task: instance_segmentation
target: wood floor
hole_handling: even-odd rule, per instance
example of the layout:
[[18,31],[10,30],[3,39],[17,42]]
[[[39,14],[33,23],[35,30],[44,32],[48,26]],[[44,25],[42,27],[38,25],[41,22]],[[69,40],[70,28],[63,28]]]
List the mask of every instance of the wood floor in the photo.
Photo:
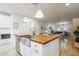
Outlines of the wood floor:
[[[60,56],[79,56],[79,48],[77,52],[76,51],[74,47],[72,46],[71,41],[70,39],[66,38],[64,39],[60,39],[60,49],[59,47],[60,52],[59,50]],[[14,47],[6,40],[0,40],[0,56],[20,56],[16,51]]]
[[72,46],[71,42],[72,43],[70,39],[68,38],[64,38],[66,39],[61,39],[60,42],[60,56],[79,56],[79,48],[77,52],[76,49]]

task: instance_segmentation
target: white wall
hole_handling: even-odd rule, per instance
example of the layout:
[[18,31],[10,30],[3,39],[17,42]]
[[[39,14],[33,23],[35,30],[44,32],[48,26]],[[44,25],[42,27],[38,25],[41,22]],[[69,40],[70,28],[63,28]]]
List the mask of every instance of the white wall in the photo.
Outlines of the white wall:
[[[13,32],[14,34],[17,33],[27,33],[32,34],[33,31],[37,32],[35,33],[40,33],[41,31],[41,26],[40,22],[39,22],[35,20],[30,18],[27,19],[23,18],[25,17],[17,14],[12,14],[11,19],[12,17],[13,23],[15,23],[14,22],[19,24],[19,27],[17,29],[13,28]],[[26,22],[22,21],[25,20],[24,19],[28,21]],[[14,24],[12,25],[14,26]]]
[[0,28],[11,28],[11,24],[12,24],[10,17],[11,16],[3,15],[0,14]]
[[[37,21],[33,19],[29,18],[27,18],[29,19],[25,18],[26,22],[22,21],[21,24],[21,29],[22,27],[21,32],[23,32],[33,34],[33,30],[35,33],[40,33],[41,31],[41,26],[40,22]],[[24,19],[23,18],[23,20],[24,20]]]
[[[22,29],[21,26],[21,21],[22,21],[24,17],[20,15],[16,14],[12,13],[14,14],[11,14],[12,24],[12,30],[13,34],[18,33],[20,33]],[[16,24],[15,24],[16,22],[18,24],[18,28],[14,28],[14,27]]]

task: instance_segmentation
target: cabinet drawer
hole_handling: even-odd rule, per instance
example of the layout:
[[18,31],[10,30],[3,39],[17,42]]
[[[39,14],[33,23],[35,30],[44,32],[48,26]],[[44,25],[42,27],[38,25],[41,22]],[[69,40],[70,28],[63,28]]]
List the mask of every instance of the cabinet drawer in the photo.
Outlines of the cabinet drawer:
[[32,53],[33,51],[33,56],[42,56],[42,51],[34,49],[33,49]]
[[42,54],[43,45],[40,44],[35,42],[31,42],[31,47],[33,55],[34,56],[41,56]]
[[41,50],[42,49],[42,45],[38,43],[34,42],[31,42],[31,47],[32,49]]

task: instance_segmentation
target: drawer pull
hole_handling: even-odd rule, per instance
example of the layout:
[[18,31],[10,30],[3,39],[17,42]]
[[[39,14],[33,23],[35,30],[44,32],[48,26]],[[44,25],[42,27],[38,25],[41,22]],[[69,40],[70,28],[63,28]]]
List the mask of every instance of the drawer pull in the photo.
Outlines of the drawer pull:
[[36,47],[37,47],[37,45],[33,45]]
[[34,49],[34,51],[38,53],[38,52],[39,51]]

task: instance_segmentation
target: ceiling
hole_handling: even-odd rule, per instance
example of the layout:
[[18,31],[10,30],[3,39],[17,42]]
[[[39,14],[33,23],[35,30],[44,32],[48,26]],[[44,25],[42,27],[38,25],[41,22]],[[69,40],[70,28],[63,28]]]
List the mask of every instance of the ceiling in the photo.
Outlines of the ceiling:
[[[65,20],[71,21],[73,19],[71,18],[78,17],[79,15],[79,4],[75,3],[71,3],[68,7],[65,7],[65,3],[39,3],[35,4],[31,3],[0,3],[0,11],[10,13],[16,13],[21,15],[30,17],[31,18],[35,19],[39,21],[48,21],[52,22],[50,21],[56,22],[60,21]],[[37,19],[34,17],[35,13],[38,9],[41,9],[42,10],[44,14],[44,18],[40,19]]]

